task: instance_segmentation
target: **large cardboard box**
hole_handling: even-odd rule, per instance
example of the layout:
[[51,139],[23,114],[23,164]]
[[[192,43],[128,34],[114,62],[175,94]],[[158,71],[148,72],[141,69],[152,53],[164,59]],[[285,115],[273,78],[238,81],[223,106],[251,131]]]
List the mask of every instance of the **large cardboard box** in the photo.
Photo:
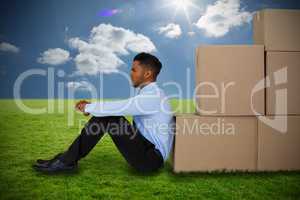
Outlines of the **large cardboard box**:
[[283,133],[271,127],[264,123],[260,119],[258,122],[258,170],[263,171],[293,170],[300,170],[300,116],[276,116],[277,120],[281,120],[281,123],[284,123],[284,118],[287,118],[287,132]]
[[[265,114],[264,91],[264,47],[261,45],[212,45],[210,46],[201,46],[196,49],[196,86],[195,91],[196,95],[196,109],[198,114],[205,115],[244,115],[261,115]],[[251,95],[258,83],[262,88],[258,90]],[[251,105],[251,97],[253,101]]]
[[174,143],[173,162],[173,168],[175,172],[215,171],[252,171],[256,170],[257,162],[257,117],[227,117],[201,116],[194,114],[176,114],[176,133]]
[[300,10],[271,9],[268,9],[256,12],[253,19],[253,39],[255,44],[261,44],[265,45],[266,51],[300,51],[300,28],[299,24],[300,18]]
[[266,57],[266,74],[268,77],[270,82],[269,87],[266,88],[266,111],[267,115],[283,115],[296,114],[300,115],[300,81],[299,77],[300,73],[300,52],[267,52]]

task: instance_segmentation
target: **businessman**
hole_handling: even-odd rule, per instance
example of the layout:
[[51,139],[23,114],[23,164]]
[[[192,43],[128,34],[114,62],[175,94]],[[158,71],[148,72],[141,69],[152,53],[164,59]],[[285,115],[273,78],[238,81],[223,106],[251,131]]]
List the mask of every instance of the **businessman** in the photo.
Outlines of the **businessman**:
[[[114,101],[102,101],[93,103],[86,101],[79,101],[74,107],[86,116],[90,115],[92,116],[82,129],[80,134],[73,142],[66,151],[60,153],[48,160],[38,159],[33,166],[37,171],[48,172],[71,171],[77,168],[79,160],[87,155],[100,140],[106,132],[108,133],[117,148],[129,165],[138,171],[143,172],[150,172],[155,171],[163,167],[172,147],[174,132],[174,119],[169,102],[162,89],[157,85],[156,81],[157,77],[160,72],[162,65],[158,58],[148,53],[140,53],[134,57],[130,74],[133,87],[138,89],[137,94],[133,97],[124,100]],[[124,116],[133,115],[133,124],[131,124]]]

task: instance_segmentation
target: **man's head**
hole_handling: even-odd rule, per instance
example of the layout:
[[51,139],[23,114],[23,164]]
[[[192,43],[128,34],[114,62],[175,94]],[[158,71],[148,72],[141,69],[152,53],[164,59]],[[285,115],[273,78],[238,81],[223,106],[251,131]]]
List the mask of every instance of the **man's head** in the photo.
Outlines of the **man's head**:
[[136,55],[133,60],[131,71],[131,77],[132,83],[134,87],[138,87],[146,83],[156,81],[156,79],[162,67],[162,65],[158,58],[148,53],[143,52]]

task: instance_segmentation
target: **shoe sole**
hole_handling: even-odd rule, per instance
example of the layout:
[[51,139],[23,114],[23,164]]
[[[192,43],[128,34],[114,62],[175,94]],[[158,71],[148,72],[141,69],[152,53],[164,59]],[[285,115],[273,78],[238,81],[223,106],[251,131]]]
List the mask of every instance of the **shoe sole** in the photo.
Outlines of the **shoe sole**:
[[78,170],[78,166],[74,167],[67,168],[54,170],[49,170],[49,168],[45,167],[41,167],[33,166],[33,167],[36,171],[49,174],[64,173],[73,173],[77,171]]

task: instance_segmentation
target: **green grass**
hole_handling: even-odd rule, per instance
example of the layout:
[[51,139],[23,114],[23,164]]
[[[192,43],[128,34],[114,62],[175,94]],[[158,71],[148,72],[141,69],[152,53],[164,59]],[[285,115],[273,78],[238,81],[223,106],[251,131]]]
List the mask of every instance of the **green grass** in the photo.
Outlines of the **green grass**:
[[[169,162],[158,172],[146,175],[140,174],[133,170],[120,155],[107,134],[87,157],[81,160],[78,172],[74,174],[61,174],[50,176],[36,172],[30,167],[37,158],[47,158],[65,149],[79,133],[82,126],[88,119],[78,113],[74,113],[72,107],[74,102],[69,103],[70,107],[64,107],[65,113],[59,114],[56,108],[54,113],[48,114],[33,115],[22,112],[16,105],[13,100],[0,100],[0,189],[0,199],[130,199],[232,199],[300,199],[300,172],[254,173],[200,173],[174,174]],[[185,101],[173,101],[172,105],[174,109],[179,106],[178,112],[194,112],[192,101]],[[33,107],[42,107],[48,103],[44,100],[26,100],[26,105]],[[68,112],[75,115],[73,126],[68,126],[67,118]],[[57,101],[55,101],[55,109],[57,106]]]

